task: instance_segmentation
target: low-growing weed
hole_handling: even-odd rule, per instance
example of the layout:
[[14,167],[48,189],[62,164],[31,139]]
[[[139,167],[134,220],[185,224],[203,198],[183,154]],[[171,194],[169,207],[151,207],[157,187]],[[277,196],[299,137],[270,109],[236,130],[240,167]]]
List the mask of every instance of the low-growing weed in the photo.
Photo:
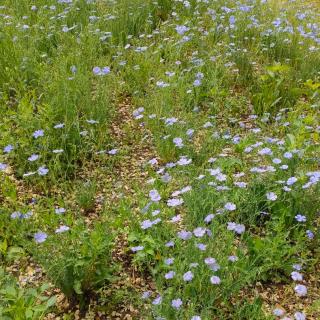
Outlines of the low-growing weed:
[[48,276],[55,285],[60,288],[65,295],[73,302],[79,302],[82,309],[86,307],[91,296],[94,295],[94,289],[107,283],[110,283],[113,279],[113,272],[115,267],[111,260],[112,240],[112,235],[107,226],[101,223],[96,223],[92,230],[86,230],[84,225],[80,225],[75,227],[69,232],[58,235],[54,238],[44,243],[42,248],[34,247],[31,250],[36,260],[44,269]]
[[46,295],[46,291],[50,285],[44,284],[39,288],[23,288],[18,286],[16,279],[6,274],[4,270],[0,266],[0,317],[4,320],[35,320],[42,319],[49,310],[55,305],[56,297]]

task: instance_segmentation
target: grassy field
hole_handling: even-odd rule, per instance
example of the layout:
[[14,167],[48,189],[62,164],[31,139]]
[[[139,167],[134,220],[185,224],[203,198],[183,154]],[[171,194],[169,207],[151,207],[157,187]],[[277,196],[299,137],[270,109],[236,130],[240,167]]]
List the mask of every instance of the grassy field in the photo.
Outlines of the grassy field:
[[320,319],[320,120],[320,12],[318,4],[306,1],[226,0],[1,0],[0,7],[0,320],[70,319],[263,320],[275,319],[290,320]]

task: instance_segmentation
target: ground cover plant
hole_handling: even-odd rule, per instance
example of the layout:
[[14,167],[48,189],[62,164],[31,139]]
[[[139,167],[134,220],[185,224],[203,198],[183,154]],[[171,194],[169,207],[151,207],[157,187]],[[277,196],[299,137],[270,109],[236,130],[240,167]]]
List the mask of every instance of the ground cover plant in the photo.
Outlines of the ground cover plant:
[[320,319],[320,233],[320,121],[320,4],[302,0],[278,1],[254,0],[229,1],[213,0],[146,0],[3,0],[0,7],[0,319],[188,319],[193,320],[226,319]]

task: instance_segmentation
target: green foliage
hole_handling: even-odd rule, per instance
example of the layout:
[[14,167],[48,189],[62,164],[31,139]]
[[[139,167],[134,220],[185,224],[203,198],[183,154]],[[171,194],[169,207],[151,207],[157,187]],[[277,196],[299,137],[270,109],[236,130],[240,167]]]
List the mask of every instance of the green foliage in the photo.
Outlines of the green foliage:
[[136,246],[138,244],[144,246],[145,250],[142,251],[137,253],[134,257],[134,262],[143,267],[150,267],[150,264],[152,264],[154,260],[158,260],[160,259],[160,255],[161,242],[159,238],[155,238],[151,235],[146,234],[142,234],[138,232],[132,232],[132,233],[128,235],[128,238],[129,246],[132,247]]
[[113,280],[113,276],[114,266],[111,260],[112,236],[110,231],[105,224],[99,223],[95,223],[93,230],[86,230],[84,225],[80,225],[73,228],[70,234],[63,234],[58,238],[46,242],[41,250],[36,247],[31,249],[35,258],[43,267],[48,276],[55,285],[60,288],[65,295],[73,301],[79,301],[82,309],[86,302],[94,292],[93,290],[102,285],[109,283]]
[[235,307],[236,311],[234,317],[233,315],[233,319],[234,319],[240,320],[245,319],[270,320],[274,318],[272,316],[268,316],[263,312],[262,307],[263,303],[262,303],[261,299],[257,298],[253,300],[255,301],[249,301],[245,300],[240,304],[239,302]]
[[95,203],[95,199],[97,188],[95,181],[89,181],[85,182],[79,182],[78,185],[76,193],[76,200],[79,207],[84,210],[85,213],[90,211],[94,209]]
[[255,236],[251,237],[248,237],[247,242],[251,261],[252,259],[252,264],[256,270],[256,280],[269,281],[283,281],[290,272],[296,256],[300,254],[302,246],[299,244],[292,246],[288,237],[289,233],[286,234],[284,230],[277,230],[277,232],[271,233],[264,237],[265,238]]
[[294,87],[290,80],[289,70],[289,66],[277,64],[266,68],[266,73],[260,77],[256,87],[253,92],[253,98],[252,98],[256,114],[262,115],[264,112],[275,113],[281,109],[290,107],[296,103],[297,99],[301,96],[302,92],[299,87]]
[[[316,265],[319,260],[319,183],[319,150],[320,62],[316,8],[306,3],[306,17],[299,3],[253,1],[249,3],[230,1],[113,0],[92,1],[2,0],[0,11],[0,264],[7,267],[16,262],[25,263],[29,255],[41,266],[47,278],[67,296],[73,306],[78,303],[83,311],[89,308],[91,299],[96,299],[96,308],[110,314],[121,304],[149,305],[138,317],[159,316],[169,319],[190,319],[198,313],[202,319],[247,319],[268,320],[274,317],[265,314],[264,301],[248,297],[257,282],[288,284],[293,263]],[[54,298],[47,298],[46,286],[39,289],[21,288],[0,269],[0,319],[40,319],[54,303]],[[119,273],[114,261],[115,234],[129,243],[123,244],[124,266],[140,273],[139,278],[152,276],[152,286],[164,299],[160,306],[137,298],[131,282],[110,296],[111,283]],[[213,271],[204,262],[206,257],[215,257],[219,266]],[[183,301],[183,308],[175,310],[170,303],[179,296]],[[150,200],[150,189],[156,189],[162,197],[159,201]],[[175,207],[168,206],[168,200],[179,198],[184,203]],[[183,281],[183,275],[191,270],[195,273],[192,281]],[[209,282],[212,275],[220,276],[220,286]],[[187,166],[178,162],[184,156],[191,160]],[[166,279],[164,273],[175,271],[175,278]],[[151,157],[156,157],[158,164],[147,164]],[[43,136],[34,137],[36,130],[43,130]],[[168,265],[165,259],[174,257],[174,263]],[[239,225],[244,228],[238,232],[231,225]],[[178,236],[183,229],[189,239]],[[97,73],[96,67],[104,69],[106,74]],[[227,203],[234,203],[234,209],[225,208]],[[108,152],[114,148],[120,151],[115,155]],[[10,145],[14,148],[9,152],[4,149]],[[274,200],[266,196],[274,192]],[[44,238],[36,240],[40,231]],[[61,233],[61,226],[68,227]],[[142,180],[148,176],[148,184]]]
[[39,288],[22,288],[18,286],[14,278],[6,274],[4,270],[0,267],[0,317],[4,320],[35,320],[42,319],[47,312],[55,305],[56,297],[46,295],[46,291],[50,285],[44,284]]

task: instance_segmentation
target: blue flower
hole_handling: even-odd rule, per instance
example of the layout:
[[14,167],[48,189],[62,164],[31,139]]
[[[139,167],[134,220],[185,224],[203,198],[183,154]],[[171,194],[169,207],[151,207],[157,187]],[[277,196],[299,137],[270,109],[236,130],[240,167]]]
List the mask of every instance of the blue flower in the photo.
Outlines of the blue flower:
[[212,276],[210,277],[210,281],[212,284],[216,284],[217,285],[221,283],[221,281],[220,277],[216,276]]
[[131,247],[132,252],[135,252],[143,250],[145,248],[142,246],[137,246],[135,247]]
[[166,260],[164,261],[166,265],[172,265],[174,261],[174,258],[166,258],[168,259],[164,259]]
[[180,308],[183,303],[181,299],[179,298],[177,299],[172,300],[171,304],[173,308],[177,309],[181,309]]
[[192,232],[187,231],[183,230],[177,233],[178,237],[179,238],[183,240],[187,240],[191,238],[192,236]]
[[44,130],[37,130],[33,133],[33,137],[37,139],[39,137],[45,136],[44,135]]
[[277,199],[277,195],[273,192],[268,192],[266,195],[267,199],[271,201],[275,201]]
[[271,149],[269,148],[264,148],[260,150],[259,150],[258,154],[261,155],[272,155],[273,153]]
[[107,67],[103,67],[101,71],[102,73],[102,75],[106,75],[110,73],[110,67],[106,66]]
[[32,154],[29,158],[28,156],[28,161],[32,162],[37,160],[39,157],[40,156],[36,154]]
[[67,226],[63,225],[61,226],[55,230],[55,233],[60,233],[68,231],[70,228]]
[[245,226],[241,224],[238,224],[234,222],[228,222],[227,229],[231,231],[235,231],[236,233],[241,234],[245,231]]
[[158,164],[158,162],[156,158],[153,158],[147,162],[149,163],[147,164],[154,165]]
[[294,272],[291,272],[291,278],[295,281],[302,281],[303,279],[303,275],[300,273],[296,271],[292,271]]
[[157,305],[161,304],[162,300],[162,297],[159,295],[158,297],[154,299],[152,303],[153,305]]
[[152,293],[151,291],[147,291],[143,292],[143,293],[141,297],[143,298],[141,299],[146,299],[150,297]]
[[284,310],[279,308],[275,308],[273,311],[273,314],[278,317],[280,317],[284,315],[285,313],[285,311]]
[[173,199],[169,199],[167,202],[167,205],[170,207],[175,207],[180,205],[184,203],[182,202],[184,202],[182,198],[171,198]]
[[13,212],[10,216],[13,220],[14,219],[21,218],[19,219],[23,218],[23,214],[19,211],[17,211]]
[[201,80],[200,79],[196,79],[193,83],[193,86],[198,87],[201,85]]
[[176,29],[177,33],[180,35],[182,35],[188,31],[189,31],[189,28],[187,26],[181,25],[177,25],[175,29]]
[[19,211],[14,211],[16,212],[12,212],[10,216],[12,220],[13,219],[29,219],[32,215],[32,211],[27,211],[29,212],[25,213],[24,214]]
[[152,202],[159,202],[161,199],[161,197],[157,190],[154,189],[149,192],[149,196]]
[[193,230],[193,234],[197,237],[202,237],[204,236],[206,232],[206,228],[199,227]]
[[204,222],[209,223],[214,219],[215,215],[213,214],[209,214],[209,215],[205,217]]
[[170,221],[170,222],[175,223],[181,221],[181,215],[179,214],[177,215],[172,217]]
[[229,18],[229,23],[230,25],[234,25],[236,21],[236,19],[232,14]]
[[275,164],[280,164],[282,162],[281,159],[277,158],[275,158],[271,161]]
[[242,224],[237,224],[234,230],[237,234],[242,234],[245,230],[245,226]]
[[306,318],[305,314],[301,312],[296,312],[294,315],[295,320],[305,320]]
[[38,232],[34,234],[34,240],[38,243],[43,243],[47,238],[47,234],[43,232]]
[[311,230],[307,230],[306,233],[306,234],[309,239],[313,239],[314,238],[314,234]]
[[101,76],[106,75],[110,73],[110,67],[106,66],[107,67],[103,67],[101,68],[97,66],[92,69],[92,70],[95,75]]
[[294,183],[298,181],[299,180],[295,177],[290,177],[289,179],[288,177],[287,184],[289,186],[290,186],[294,184]]
[[70,68],[70,70],[74,75],[77,71],[77,67],[74,65],[73,64]]
[[205,258],[204,263],[205,261],[205,264],[209,265],[209,266],[213,264],[216,264],[216,259],[211,257],[207,257],[209,258]]
[[236,205],[234,203],[228,202],[227,202],[224,207],[225,209],[229,211],[233,211],[236,210]]
[[240,5],[239,8],[239,10],[245,12],[249,12],[251,9],[251,7],[246,5]]
[[170,241],[166,243],[165,246],[168,247],[174,247],[174,241]]
[[6,153],[9,153],[15,148],[10,144],[6,146],[5,146],[3,150],[5,154]]
[[294,270],[301,271],[302,269],[302,268],[301,264],[295,264],[292,266]]
[[194,276],[192,272],[191,271],[187,271],[183,276],[183,280],[187,282],[191,281],[192,280]]
[[196,245],[199,250],[204,251],[207,249],[207,245],[202,243],[197,243],[197,245]]
[[234,262],[238,261],[238,257],[233,255],[231,256],[229,256],[228,259],[230,262]]
[[303,296],[307,295],[307,287],[304,285],[299,284],[297,285],[296,285],[294,289],[297,295],[299,296]]
[[190,139],[194,133],[194,129],[188,129],[186,132],[187,135]]
[[295,216],[295,219],[299,222],[306,222],[307,218],[306,220],[306,216],[299,214]]
[[156,85],[161,88],[169,87],[170,85],[170,84],[165,82],[161,80],[159,81],[158,82],[157,80]]
[[141,223],[141,228],[143,229],[147,229],[151,227],[152,227],[153,224],[152,221],[150,221],[149,219],[144,221]]
[[161,180],[165,183],[167,183],[171,181],[172,179],[172,178],[169,173],[165,173],[162,177],[161,175]]
[[291,152],[285,152],[283,156],[288,159],[291,159],[293,156]]
[[177,137],[173,139],[173,143],[174,143],[176,147],[181,148],[184,146],[182,138],[178,137]]
[[101,68],[97,66],[92,69],[92,70],[95,75],[101,75]]
[[114,155],[118,153],[118,149],[113,149],[109,151],[108,152],[109,155]]
[[40,176],[43,176],[47,174],[49,170],[50,169],[48,169],[44,166],[40,166],[42,167],[39,167],[37,171]]
[[165,274],[165,279],[170,280],[168,279],[173,279],[176,273],[173,271],[169,271],[169,272]]

